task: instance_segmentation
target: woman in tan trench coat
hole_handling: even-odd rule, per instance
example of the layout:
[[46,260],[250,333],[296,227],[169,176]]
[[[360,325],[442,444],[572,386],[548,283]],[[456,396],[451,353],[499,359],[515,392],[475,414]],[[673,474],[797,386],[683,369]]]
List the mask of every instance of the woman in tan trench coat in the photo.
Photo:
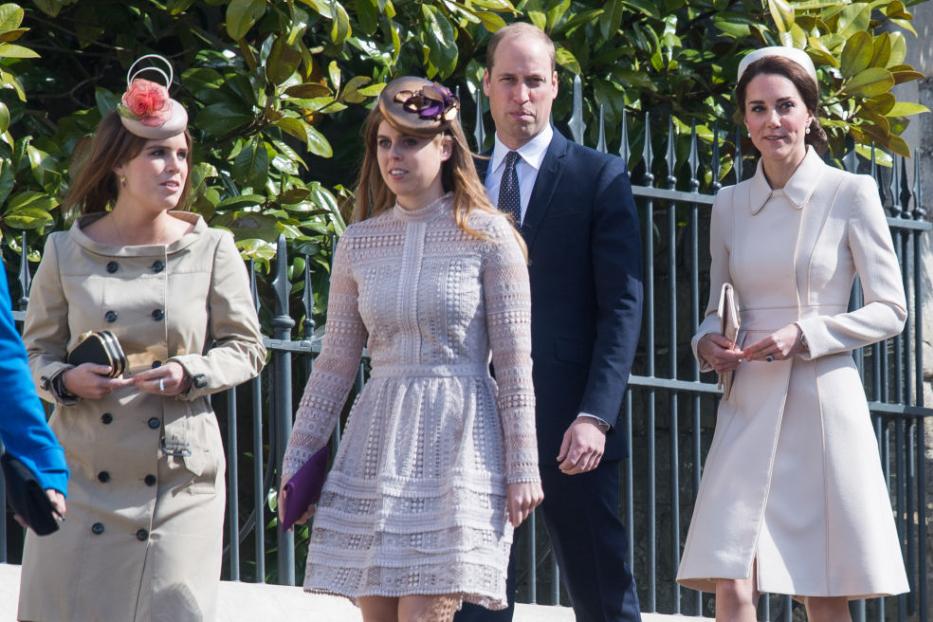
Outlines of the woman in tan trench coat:
[[[731,395],[720,403],[717,422],[677,579],[690,588],[716,593],[717,620],[753,621],[758,592],[792,594],[805,600],[810,620],[849,621],[847,599],[901,593],[909,588],[862,384],[851,351],[900,333],[907,315],[900,271],[874,180],[828,167],[813,148],[826,140],[816,118],[818,95],[815,67],[802,50],[765,47],[742,60],[736,98],[752,140],[762,155],[754,177],[719,192],[711,213],[711,304],[692,344],[704,370],[735,371]],[[735,345],[720,335],[717,304],[722,283],[733,283],[741,310],[741,331]],[[860,276],[865,306],[847,311],[854,276]]]
[[[170,211],[185,198],[190,150],[183,111],[165,92],[171,111],[160,127],[112,114],[103,119],[66,202],[81,207],[84,213],[67,232],[51,234],[33,284],[24,333],[33,374],[44,398],[56,404],[51,424],[62,443],[72,475],[68,519],[59,532],[44,538],[26,536],[18,619],[39,622],[212,622],[220,573],[225,492],[223,445],[208,396],[250,379],[262,369],[265,353],[243,263],[229,234],[208,228],[199,215]],[[74,368],[63,361],[87,331],[110,330],[119,340],[128,360],[124,377],[107,378],[108,368],[86,363]]]

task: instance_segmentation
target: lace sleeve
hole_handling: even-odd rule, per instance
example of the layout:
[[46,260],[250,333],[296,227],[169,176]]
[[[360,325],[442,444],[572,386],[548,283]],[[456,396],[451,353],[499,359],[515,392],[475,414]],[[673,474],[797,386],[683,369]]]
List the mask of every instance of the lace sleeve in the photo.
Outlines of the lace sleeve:
[[490,232],[492,236],[484,261],[482,278],[489,337],[498,389],[497,406],[504,436],[506,459],[506,475],[508,483],[540,481],[535,424],[535,400],[532,379],[530,291],[527,266],[514,233],[505,219],[497,218]]
[[325,445],[333,430],[356,375],[366,338],[366,331],[358,310],[358,287],[351,273],[349,243],[345,233],[336,249],[331,277],[324,338],[321,352],[314,362],[313,370],[306,384],[283,461],[282,481],[286,483],[313,453]]

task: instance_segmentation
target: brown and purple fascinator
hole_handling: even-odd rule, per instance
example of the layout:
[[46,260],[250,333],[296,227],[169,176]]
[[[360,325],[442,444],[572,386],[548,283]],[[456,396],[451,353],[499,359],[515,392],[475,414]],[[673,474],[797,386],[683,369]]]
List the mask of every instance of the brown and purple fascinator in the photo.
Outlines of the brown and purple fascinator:
[[444,129],[459,115],[460,101],[446,86],[418,77],[405,76],[396,79],[389,83],[382,92],[379,99],[380,110],[390,123],[399,129],[416,132],[436,132]]
[[[134,62],[127,73],[127,89],[117,107],[123,126],[130,132],[142,138],[158,140],[175,136],[185,131],[188,119],[187,112],[179,103],[170,97],[168,90],[172,83],[174,75],[171,63],[161,55],[149,54],[141,57]],[[137,76],[145,72],[150,72],[158,75],[165,81],[164,85]],[[150,59],[150,64],[139,69],[136,67],[142,62]],[[156,66],[152,61],[160,62],[164,67]]]

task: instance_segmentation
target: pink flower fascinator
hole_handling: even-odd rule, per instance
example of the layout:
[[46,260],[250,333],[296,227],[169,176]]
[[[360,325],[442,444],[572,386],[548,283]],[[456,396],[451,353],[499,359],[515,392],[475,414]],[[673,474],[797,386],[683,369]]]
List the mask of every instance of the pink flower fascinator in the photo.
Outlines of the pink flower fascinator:
[[[183,106],[170,97],[168,90],[172,83],[174,75],[171,63],[161,55],[149,54],[141,57],[134,62],[127,73],[127,88],[117,107],[123,125],[132,134],[148,139],[164,139],[184,132],[187,126],[188,116]],[[138,77],[145,72],[155,73],[164,80],[164,84]],[[150,60],[148,65],[137,69],[141,62]],[[161,63],[164,67],[153,63]]]

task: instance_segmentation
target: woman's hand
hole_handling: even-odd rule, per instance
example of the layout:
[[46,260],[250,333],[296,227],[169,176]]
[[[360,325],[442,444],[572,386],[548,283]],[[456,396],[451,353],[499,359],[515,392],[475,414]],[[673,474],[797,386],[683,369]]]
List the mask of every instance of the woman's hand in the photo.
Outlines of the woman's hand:
[[162,366],[136,374],[131,379],[132,383],[142,392],[165,396],[174,396],[187,391],[190,385],[190,378],[183,367],[175,361],[170,361]]
[[80,398],[95,400],[102,399],[115,390],[130,385],[133,380],[121,378],[111,378],[107,375],[111,372],[111,366],[83,363],[64,372],[62,376],[62,383],[68,392]]
[[509,519],[513,527],[517,528],[532,512],[544,500],[544,494],[540,482],[522,482],[507,485],[507,507]]
[[700,357],[715,369],[716,373],[723,373],[736,369],[746,356],[744,351],[737,348],[736,344],[721,335],[714,333],[708,333],[701,338],[697,345],[697,350]]
[[797,324],[791,323],[759,341],[752,344],[744,349],[746,360],[764,360],[769,362],[775,360],[783,360],[791,357],[802,351],[801,338],[802,332]]
[[[59,491],[52,489],[46,489],[46,493],[52,505],[54,513],[55,513],[58,520],[64,520],[66,509],[65,497]],[[19,515],[14,514],[14,518],[18,524],[24,528],[28,527]]]
[[[279,522],[280,525],[284,523],[284,518],[286,503],[286,495],[285,484],[283,483],[279,491],[277,501],[277,506]],[[303,514],[296,520],[294,524],[304,524],[314,515],[316,508],[316,504],[311,504]]]

